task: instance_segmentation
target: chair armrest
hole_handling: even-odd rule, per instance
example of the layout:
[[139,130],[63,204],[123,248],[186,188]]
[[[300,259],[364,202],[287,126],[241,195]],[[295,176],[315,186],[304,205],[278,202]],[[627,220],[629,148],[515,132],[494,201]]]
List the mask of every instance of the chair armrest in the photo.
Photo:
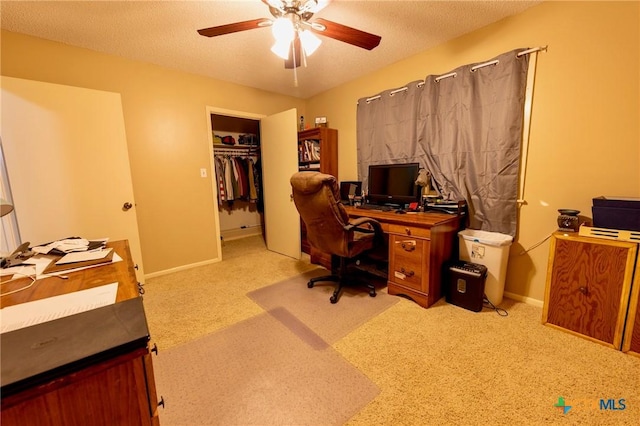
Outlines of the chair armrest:
[[[346,231],[358,231],[360,232],[382,234],[382,228],[380,223],[376,220],[372,218],[366,217],[360,217],[352,220],[344,227]],[[369,224],[373,229],[368,228],[361,225]]]

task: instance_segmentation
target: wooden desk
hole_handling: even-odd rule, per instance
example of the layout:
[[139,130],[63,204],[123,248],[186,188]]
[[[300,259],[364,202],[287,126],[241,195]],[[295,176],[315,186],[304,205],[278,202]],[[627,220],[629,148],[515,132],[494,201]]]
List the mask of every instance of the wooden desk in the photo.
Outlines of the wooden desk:
[[[49,374],[45,374],[46,380],[39,379],[30,387],[21,386],[17,391],[6,392],[3,384],[1,415],[1,423],[9,425],[112,425],[158,425],[157,401],[151,356],[147,338],[144,342],[108,357],[104,354],[86,359],[80,359],[67,368],[57,369]],[[52,277],[36,281],[30,288],[1,298],[1,306],[4,307],[118,282],[116,302],[128,301],[139,296],[139,289],[134,272],[128,241],[116,241],[109,244],[123,260],[66,274],[67,279]],[[3,282],[2,287],[3,294],[30,284],[29,277],[12,282]],[[22,329],[24,331],[45,325],[45,323]],[[89,313],[74,315],[80,319]],[[2,334],[4,340],[8,335],[19,331]],[[3,346],[3,352],[12,350]],[[67,321],[73,317],[65,317]]]
[[388,256],[389,264],[387,282],[389,294],[407,296],[426,309],[442,297],[442,271],[444,262],[450,260],[454,254],[454,250],[461,217],[440,213],[412,213],[400,214],[376,210],[368,210],[345,206],[350,217],[369,217],[377,220],[381,223],[383,231],[388,235]]

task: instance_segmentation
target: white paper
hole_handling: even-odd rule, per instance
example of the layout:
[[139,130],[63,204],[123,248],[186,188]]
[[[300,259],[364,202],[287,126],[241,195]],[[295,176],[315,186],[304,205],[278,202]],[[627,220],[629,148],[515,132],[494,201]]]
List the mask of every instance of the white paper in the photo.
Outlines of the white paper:
[[106,257],[112,250],[112,248],[103,249],[95,250],[80,252],[73,252],[67,254],[54,263],[57,265],[87,261],[102,259]]
[[74,292],[11,306],[0,309],[0,334],[26,327],[94,309],[115,303],[118,286],[117,282],[93,288]]
[[[5,276],[14,275],[13,279],[18,279],[29,276],[33,276],[35,275],[36,279],[42,279],[50,276],[70,274],[69,273],[85,269],[102,266],[110,264],[110,262],[103,263],[76,268],[67,269],[59,272],[47,274],[43,274],[44,270],[52,262],[52,257],[37,255],[26,260],[23,265],[0,269],[0,276]],[[119,262],[123,260],[117,253],[114,253],[111,263]]]

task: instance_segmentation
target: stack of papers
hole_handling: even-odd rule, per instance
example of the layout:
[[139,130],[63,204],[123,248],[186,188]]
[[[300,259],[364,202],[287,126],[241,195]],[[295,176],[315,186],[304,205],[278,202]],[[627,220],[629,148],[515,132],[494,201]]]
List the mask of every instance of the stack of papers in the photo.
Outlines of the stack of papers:
[[89,251],[105,247],[107,239],[93,240],[89,240],[82,238],[67,238],[69,239],[58,240],[44,245],[33,247],[32,250],[38,254],[43,254],[64,255],[68,253]]
[[47,266],[43,272],[47,274],[79,268],[103,264],[104,263],[112,262],[114,253],[112,248],[101,249],[79,252],[72,252],[65,255],[58,259],[54,260]]

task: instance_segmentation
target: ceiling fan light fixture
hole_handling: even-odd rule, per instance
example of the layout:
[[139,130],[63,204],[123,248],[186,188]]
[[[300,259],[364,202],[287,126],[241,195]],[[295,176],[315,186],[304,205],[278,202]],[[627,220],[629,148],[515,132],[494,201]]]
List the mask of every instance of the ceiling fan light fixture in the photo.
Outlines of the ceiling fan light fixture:
[[275,39],[277,43],[282,42],[291,43],[295,36],[295,31],[293,23],[291,20],[285,17],[277,18],[273,23],[272,28],[272,32]]
[[290,52],[291,42],[283,41],[276,40],[276,41],[272,48],[271,49],[272,52],[281,58],[288,61]]
[[300,40],[306,56],[311,56],[318,48],[322,42],[317,36],[310,31],[306,30],[300,30],[299,33]]
[[281,0],[266,0],[267,5],[277,9],[283,9],[285,5],[285,3]]

